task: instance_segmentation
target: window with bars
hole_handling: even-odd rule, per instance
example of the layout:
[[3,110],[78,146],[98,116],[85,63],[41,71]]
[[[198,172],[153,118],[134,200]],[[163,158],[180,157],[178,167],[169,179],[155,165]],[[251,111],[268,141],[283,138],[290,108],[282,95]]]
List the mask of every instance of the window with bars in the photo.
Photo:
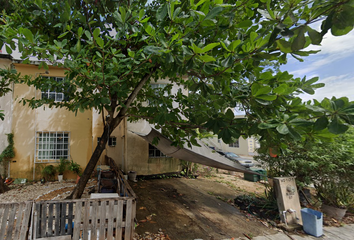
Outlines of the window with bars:
[[229,147],[239,148],[239,140],[237,140],[234,142],[229,144]]
[[55,101],[56,102],[66,101],[68,100],[64,93],[67,86],[65,86],[64,82],[65,78],[61,77],[42,77],[45,78],[49,78],[53,81],[55,81],[57,86],[55,87],[51,87],[51,88],[46,90],[42,90],[41,96],[42,94],[42,99],[51,99]]
[[149,157],[166,157],[166,155],[164,154],[158,149],[154,146],[150,144],[149,145]]
[[[116,137],[110,137],[108,141],[108,146],[112,147],[116,146]],[[97,140],[97,144],[100,142],[101,138],[102,137],[98,137]]]
[[37,132],[36,137],[36,161],[43,162],[58,161],[60,158],[69,159],[70,153],[69,143],[70,143],[70,132]]

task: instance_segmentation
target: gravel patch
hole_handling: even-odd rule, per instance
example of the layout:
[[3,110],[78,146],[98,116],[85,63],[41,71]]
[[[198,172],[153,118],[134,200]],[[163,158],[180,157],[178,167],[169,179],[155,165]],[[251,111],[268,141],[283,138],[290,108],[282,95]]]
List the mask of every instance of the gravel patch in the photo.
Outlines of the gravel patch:
[[[12,189],[0,195],[0,203],[5,203],[20,202],[34,200],[55,200],[64,199],[69,196],[71,192],[76,185],[74,181],[65,181],[60,182],[56,181],[57,182],[47,182],[43,184],[41,182],[37,182],[32,184],[13,184],[9,186]],[[88,198],[89,194],[88,192],[97,185],[97,181],[93,179],[90,179],[86,186],[85,191],[82,198]]]

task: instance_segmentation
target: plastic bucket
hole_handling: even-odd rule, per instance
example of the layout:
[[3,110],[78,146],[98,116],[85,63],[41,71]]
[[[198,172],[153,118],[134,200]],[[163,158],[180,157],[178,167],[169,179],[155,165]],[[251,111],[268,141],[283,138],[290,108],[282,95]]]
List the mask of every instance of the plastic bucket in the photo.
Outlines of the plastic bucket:
[[303,224],[303,229],[306,233],[316,237],[321,237],[319,236],[323,235],[323,213],[312,209],[306,208],[302,209],[301,208],[301,213]]

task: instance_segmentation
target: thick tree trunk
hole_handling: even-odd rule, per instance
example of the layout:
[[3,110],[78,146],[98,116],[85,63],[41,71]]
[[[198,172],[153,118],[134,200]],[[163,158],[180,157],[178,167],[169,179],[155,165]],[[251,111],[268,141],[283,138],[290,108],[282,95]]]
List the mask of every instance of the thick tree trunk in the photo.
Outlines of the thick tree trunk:
[[77,185],[71,194],[67,199],[79,199],[82,195],[86,185],[101,155],[110,136],[113,131],[120,123],[125,116],[129,108],[132,103],[136,98],[138,94],[144,85],[149,79],[153,73],[157,71],[158,65],[152,68],[150,73],[145,74],[132,92],[124,103],[125,107],[120,110],[117,116],[113,118],[113,113],[111,117],[113,119],[106,122],[102,136],[100,141],[91,157],[89,162],[86,167]]
[[[110,128],[108,124],[106,124],[100,141],[96,147],[94,152],[91,157],[78,183],[75,188],[71,194],[68,198],[69,199],[80,199],[84,191],[86,185],[91,176],[92,172],[93,172],[98,161],[101,155],[110,136],[114,129],[115,128]],[[120,119],[119,122],[121,121]]]

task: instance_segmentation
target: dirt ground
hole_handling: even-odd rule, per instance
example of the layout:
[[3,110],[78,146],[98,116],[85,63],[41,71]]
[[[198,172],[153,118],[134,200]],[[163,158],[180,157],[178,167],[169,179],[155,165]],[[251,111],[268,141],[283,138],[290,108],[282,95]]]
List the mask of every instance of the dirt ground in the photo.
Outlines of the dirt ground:
[[141,236],[148,235],[148,232],[156,233],[160,231],[164,232],[169,238],[174,240],[203,239],[229,239],[247,236],[251,237],[268,234],[275,233],[276,231],[266,227],[260,222],[251,217],[247,217],[231,204],[236,195],[242,194],[246,191],[261,194],[265,191],[263,184],[244,181],[239,173],[235,176],[221,173],[209,178],[199,178],[195,179],[179,178],[167,179],[141,180],[131,186],[138,196],[137,203],[137,214],[138,226],[135,231]]

